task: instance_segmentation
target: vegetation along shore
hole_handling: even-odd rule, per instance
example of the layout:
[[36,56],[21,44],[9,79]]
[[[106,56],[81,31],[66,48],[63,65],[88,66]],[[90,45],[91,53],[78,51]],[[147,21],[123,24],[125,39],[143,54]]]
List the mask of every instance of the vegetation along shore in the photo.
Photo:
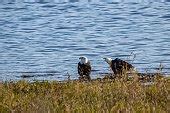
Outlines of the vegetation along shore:
[[144,82],[135,79],[127,80],[123,78],[119,78],[111,79],[108,76],[103,79],[97,79],[89,81],[74,80],[70,80],[62,82],[56,81],[40,81],[30,82],[22,80],[18,81],[4,82],[0,84],[0,113],[7,113],[11,112],[15,113],[38,113],[69,112],[67,113],[74,112],[132,112],[136,112],[140,113],[147,112],[162,112],[160,113],[168,112],[170,109],[168,109],[169,104],[168,104],[170,88],[170,79],[163,77],[158,77],[154,78],[153,84],[147,85],[143,84]]

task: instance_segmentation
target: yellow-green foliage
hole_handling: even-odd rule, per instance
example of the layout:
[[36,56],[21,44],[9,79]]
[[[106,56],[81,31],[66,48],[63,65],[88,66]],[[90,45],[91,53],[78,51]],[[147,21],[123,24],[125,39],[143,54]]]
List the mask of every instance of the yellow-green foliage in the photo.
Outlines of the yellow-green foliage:
[[103,81],[83,82],[73,81],[60,83],[56,81],[31,82],[24,81],[12,82],[0,83],[0,113],[14,112],[19,113],[19,112],[26,113],[47,113],[75,112],[79,113],[83,112],[87,112],[91,113],[98,112],[135,112],[139,113],[148,112],[158,112],[162,113],[168,111],[168,88],[169,82],[165,79],[161,79],[163,80],[156,81],[155,84],[148,86],[142,84],[138,82],[132,81],[124,81],[118,80],[114,81],[108,80]]

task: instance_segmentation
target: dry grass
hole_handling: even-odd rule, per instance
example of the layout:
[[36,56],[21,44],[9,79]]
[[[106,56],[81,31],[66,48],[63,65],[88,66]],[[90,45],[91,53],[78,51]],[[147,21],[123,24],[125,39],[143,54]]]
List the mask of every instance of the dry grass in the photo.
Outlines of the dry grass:
[[90,82],[83,82],[75,81],[63,82],[63,83],[55,81],[45,81],[41,82],[39,81],[31,83],[26,81],[11,82],[1,83],[0,86],[0,112],[3,113],[13,112],[20,113],[51,113],[56,112],[54,113],[61,112],[92,112],[125,112],[129,113],[133,112],[137,113],[150,112],[162,112],[160,113],[168,112],[168,94],[170,91],[170,79],[161,78],[161,79],[155,81],[155,84],[147,86],[144,85],[139,82],[135,81],[124,81],[120,79],[115,81],[109,80],[97,80]]

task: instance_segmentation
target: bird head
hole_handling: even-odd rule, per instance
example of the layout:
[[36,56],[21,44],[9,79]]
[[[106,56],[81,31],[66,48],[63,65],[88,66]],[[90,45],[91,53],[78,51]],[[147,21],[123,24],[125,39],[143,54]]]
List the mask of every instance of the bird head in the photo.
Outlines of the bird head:
[[102,58],[110,65],[111,65],[112,59],[110,58]]
[[83,57],[85,56],[79,58],[80,60],[81,65],[82,64],[86,64],[88,61],[87,57]]

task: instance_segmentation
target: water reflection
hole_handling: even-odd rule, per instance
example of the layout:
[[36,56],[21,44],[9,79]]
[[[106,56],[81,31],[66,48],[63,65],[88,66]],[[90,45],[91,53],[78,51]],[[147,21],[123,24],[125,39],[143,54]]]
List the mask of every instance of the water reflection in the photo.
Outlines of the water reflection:
[[0,0],[0,3],[16,3],[20,2],[18,3],[25,2],[31,2],[40,3],[53,2],[57,2],[55,3],[60,2],[136,2],[134,3],[138,2],[136,3],[149,2],[170,2],[170,0],[81,0],[83,1],[75,0],[21,0],[23,1],[19,0]]
[[69,2],[79,2],[79,0],[69,0]]
[[38,3],[42,3],[46,2],[46,0],[37,0]]

